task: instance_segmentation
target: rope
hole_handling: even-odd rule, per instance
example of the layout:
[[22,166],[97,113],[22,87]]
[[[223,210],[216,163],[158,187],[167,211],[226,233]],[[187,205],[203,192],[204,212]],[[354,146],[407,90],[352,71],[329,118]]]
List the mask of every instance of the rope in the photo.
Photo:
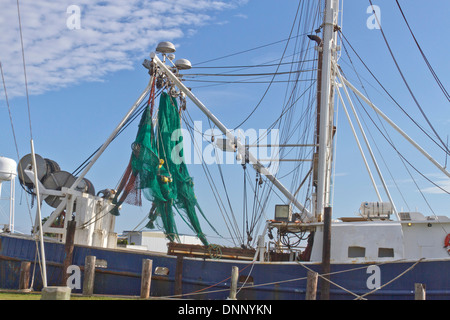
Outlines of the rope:
[[[331,275],[331,273],[326,274],[322,274],[324,275],[318,273],[318,276],[322,279],[329,282],[330,283],[334,285],[340,289],[348,293],[357,297],[361,297],[360,296],[343,287],[339,285],[324,276]],[[300,265],[309,271],[314,272],[316,272],[315,271],[307,267],[303,264],[299,262]]]
[[[369,295],[381,289],[395,281],[414,268],[417,264],[425,259],[426,258],[422,258],[417,261],[411,266],[403,272],[396,277],[389,281],[383,285],[369,292],[362,295],[359,295],[350,291],[328,279],[324,276],[328,275],[337,274],[337,273],[321,274],[317,275],[324,280],[325,280],[339,288],[355,296],[357,298],[354,300],[363,300],[365,296]],[[315,271],[307,267],[303,264],[299,262],[299,264],[309,271],[315,272]],[[349,269],[351,270],[347,270],[339,272],[337,272],[339,273],[357,270],[355,269]],[[358,268],[358,269],[365,268],[367,267],[360,267],[362,268]],[[385,264],[387,263],[382,263],[379,265]],[[395,262],[390,262],[393,263]]]
[[[226,278],[221,281],[202,289],[194,291],[190,293],[176,295],[168,296],[163,297],[166,298],[172,298],[185,296],[190,295],[203,294],[208,293],[212,293],[226,291],[230,290],[228,289],[223,289],[212,291],[203,292],[205,291],[203,290],[209,290],[207,289],[212,288],[230,279],[232,277],[231,276]],[[251,263],[246,266],[241,270],[238,272],[240,273],[250,266],[250,265],[254,265],[254,261],[251,262],[253,263]]]
[[411,270],[420,262],[426,258],[421,258],[410,267],[399,275],[390,281],[389,281],[383,285],[365,294],[360,296],[358,299],[362,299],[364,297],[377,291],[393,282],[398,279],[405,274]]
[[[355,300],[365,300],[364,296],[365,297],[383,288],[402,277],[404,275],[416,267],[418,263],[422,262],[426,258],[421,258],[408,268],[400,274],[380,287],[362,295],[359,295],[349,290],[326,278],[325,276],[333,275],[342,273],[346,272],[350,272],[367,268],[367,266],[359,267],[330,273],[326,274],[318,274],[319,277],[329,282],[340,289],[354,296],[355,296]],[[218,285],[226,281],[231,278],[231,276],[215,284],[205,288],[189,293],[182,294],[169,296],[165,296],[162,298],[173,298],[201,294],[205,294],[222,292],[229,291],[229,288],[225,289],[221,289],[210,291],[205,291]],[[237,293],[239,293],[243,288],[248,289],[291,282],[305,280],[307,279],[307,277],[303,277],[284,280],[271,282],[261,283],[261,284],[245,286],[245,283],[249,277],[249,275],[244,283],[239,289]],[[309,271],[316,272],[302,263],[298,261],[296,262]],[[250,272],[253,270],[254,262],[251,263],[238,272],[240,273],[251,265],[252,265]],[[380,263],[374,265],[381,265],[399,262],[402,260],[396,260],[398,261]]]

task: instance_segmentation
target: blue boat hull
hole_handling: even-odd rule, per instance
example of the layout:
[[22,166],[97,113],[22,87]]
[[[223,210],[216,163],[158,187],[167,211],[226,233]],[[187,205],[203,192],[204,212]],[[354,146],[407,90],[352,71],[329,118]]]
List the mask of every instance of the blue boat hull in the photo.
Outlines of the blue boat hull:
[[[151,285],[151,296],[178,297],[193,299],[226,299],[229,293],[230,279],[232,266],[238,266],[240,273],[238,288],[245,282],[250,287],[241,289],[237,295],[238,299],[263,300],[305,300],[307,269],[320,273],[322,265],[311,263],[252,263],[247,261],[213,260],[208,259],[188,258],[181,259],[174,256],[144,252],[79,246],[75,245],[73,253],[73,265],[81,266],[81,285],[83,281],[83,268],[86,256],[93,256],[106,263],[106,268],[96,268],[94,287],[94,294],[123,295],[139,296],[140,292],[142,259],[152,259],[154,271],[159,266],[169,271],[166,275],[153,274]],[[401,262],[378,264],[332,264],[330,294],[330,299],[354,299],[359,295],[370,294],[364,297],[370,299],[409,300],[414,299],[414,283],[426,284],[426,299],[450,299],[450,259],[442,260],[411,262]],[[0,289],[18,289],[21,261],[32,261],[31,268],[35,275],[33,285],[34,290],[38,291],[42,289],[39,265],[36,259],[36,244],[34,240],[4,235],[0,235]],[[45,247],[47,266],[47,286],[61,286],[63,260],[65,253],[63,244],[46,242]],[[380,290],[374,290],[371,286],[377,274]],[[81,293],[81,288],[75,288],[72,292]],[[181,271],[177,279],[177,266]],[[320,281],[318,296],[320,295]],[[180,291],[182,296],[176,295]]]

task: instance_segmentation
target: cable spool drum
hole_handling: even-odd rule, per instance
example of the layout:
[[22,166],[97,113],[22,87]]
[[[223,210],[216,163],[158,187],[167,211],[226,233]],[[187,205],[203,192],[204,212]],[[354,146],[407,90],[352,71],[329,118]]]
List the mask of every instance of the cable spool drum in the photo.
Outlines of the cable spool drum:
[[[32,168],[32,154],[28,154],[21,158],[17,167],[18,176],[21,183],[30,188],[34,186],[34,182],[25,174],[25,170],[30,164]],[[43,181],[41,180],[47,173],[47,164],[45,160],[39,155],[35,153],[36,164],[36,168],[38,180]]]
[[78,191],[90,194],[91,195],[95,195],[95,189],[91,181],[85,178],[83,178],[80,182],[76,189]]
[[[71,187],[75,181],[75,177],[68,172],[64,171],[57,171],[49,174],[45,177],[42,182],[45,188],[52,190],[56,190],[60,191],[64,187]],[[44,201],[50,206],[56,209],[61,202],[60,197],[56,196],[47,196]]]
[[46,163],[47,170],[46,174],[49,174],[58,171],[62,170],[61,169],[57,162],[53,160],[45,158],[44,160]]
[[[64,171],[57,171],[49,174],[44,178],[42,182],[45,188],[60,191],[64,187],[69,188],[75,183],[76,179],[73,175],[68,172]],[[95,196],[95,191],[93,186],[91,182],[87,179],[83,179],[75,189],[76,190],[82,192],[88,193]],[[46,196],[45,201],[50,207],[57,208],[61,202],[60,197],[56,196]]]

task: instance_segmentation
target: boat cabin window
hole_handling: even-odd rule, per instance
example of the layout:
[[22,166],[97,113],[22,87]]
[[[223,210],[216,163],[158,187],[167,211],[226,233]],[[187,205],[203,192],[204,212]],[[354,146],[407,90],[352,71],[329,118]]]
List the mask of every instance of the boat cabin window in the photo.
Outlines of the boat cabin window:
[[378,251],[378,257],[382,258],[383,257],[394,257],[394,252],[393,248],[379,248]]
[[365,251],[366,251],[365,247],[354,246],[350,246],[349,248],[348,246],[348,257],[350,258],[354,258],[365,257]]

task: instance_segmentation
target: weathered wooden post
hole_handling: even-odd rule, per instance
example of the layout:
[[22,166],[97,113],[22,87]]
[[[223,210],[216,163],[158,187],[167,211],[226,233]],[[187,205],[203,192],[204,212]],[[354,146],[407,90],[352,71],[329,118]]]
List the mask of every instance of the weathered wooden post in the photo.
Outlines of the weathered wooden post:
[[237,266],[233,266],[232,269],[231,278],[230,291],[229,295],[228,300],[236,300],[237,283],[238,281],[239,269]]
[[324,210],[323,238],[322,264],[322,273],[323,277],[321,279],[321,300],[330,300],[330,284],[328,280],[330,279],[329,274],[331,270],[330,266],[331,234],[331,207],[325,207]]
[[94,256],[86,256],[85,260],[84,273],[83,289],[82,294],[85,295],[89,296],[93,295],[94,287],[95,269],[96,257]]
[[29,288],[30,276],[30,272],[31,262],[27,261],[22,261],[21,264],[20,269],[19,286],[19,290],[28,290]]
[[426,288],[424,284],[419,283],[415,283],[415,300],[426,300]]
[[313,271],[308,271],[307,276],[307,281],[306,296],[306,300],[316,300],[317,288],[318,277],[318,273]]
[[66,234],[65,245],[65,254],[63,264],[62,276],[62,280],[61,285],[63,286],[67,286],[67,280],[68,278],[67,269],[72,263],[73,258],[74,240],[75,233],[76,227],[76,221],[74,220],[70,220],[72,221],[68,221]]
[[151,280],[152,274],[152,260],[148,259],[143,259],[142,264],[141,284],[141,288],[140,297],[143,299],[148,299],[150,295]]
[[175,282],[174,294],[177,295],[182,295],[182,283],[183,263],[183,256],[178,254],[176,262]]

